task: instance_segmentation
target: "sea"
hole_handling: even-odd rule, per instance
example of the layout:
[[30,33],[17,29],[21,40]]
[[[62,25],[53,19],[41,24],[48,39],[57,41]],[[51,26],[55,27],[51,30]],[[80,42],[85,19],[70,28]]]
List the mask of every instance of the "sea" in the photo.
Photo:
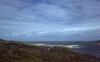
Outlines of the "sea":
[[[39,42],[37,43],[38,42],[34,43],[33,44],[41,46],[48,46],[52,47],[53,46],[57,46],[69,48],[73,51],[79,53],[87,54],[94,55],[95,55],[95,56],[100,58],[100,44],[89,44],[75,43],[69,43],[68,45],[68,43],[54,42]],[[31,42],[31,44],[32,44],[32,43]]]
[[96,55],[95,56],[100,58],[100,45],[79,45],[79,48],[72,48],[72,50],[78,53],[83,53],[92,55]]

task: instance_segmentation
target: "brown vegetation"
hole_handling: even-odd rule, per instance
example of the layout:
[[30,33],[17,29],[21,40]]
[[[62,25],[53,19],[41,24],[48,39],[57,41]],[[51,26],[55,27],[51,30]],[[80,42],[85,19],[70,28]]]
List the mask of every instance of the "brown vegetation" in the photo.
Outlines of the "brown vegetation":
[[5,42],[1,42],[0,45],[0,62],[100,62],[100,59],[99,59],[92,55],[82,54],[78,54],[74,52],[73,52],[70,50],[65,48],[55,47],[43,47],[31,46],[23,44],[17,43]]

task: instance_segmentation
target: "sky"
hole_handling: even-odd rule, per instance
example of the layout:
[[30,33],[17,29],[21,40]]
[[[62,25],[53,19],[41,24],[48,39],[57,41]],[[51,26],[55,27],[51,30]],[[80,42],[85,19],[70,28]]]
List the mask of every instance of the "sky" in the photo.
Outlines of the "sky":
[[100,0],[0,0],[0,38],[10,40],[16,40],[39,41],[51,41],[49,40],[54,41],[81,41],[100,40]]

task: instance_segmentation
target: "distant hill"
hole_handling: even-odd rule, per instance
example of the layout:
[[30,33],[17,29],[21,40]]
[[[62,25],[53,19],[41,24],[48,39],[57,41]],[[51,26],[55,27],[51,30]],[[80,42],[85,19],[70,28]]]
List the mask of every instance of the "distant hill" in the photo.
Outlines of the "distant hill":
[[[96,40],[98,41],[8,41],[9,42],[15,43],[19,43],[32,44],[33,43],[34,44],[35,43],[44,44],[57,45],[73,45],[77,44],[75,45],[79,44],[77,45],[90,44],[100,44],[100,40]],[[8,42],[6,41],[8,40],[0,39],[0,42]]]
[[95,43],[100,43],[100,40],[96,41],[93,42]]
[[[82,44],[83,45],[83,44],[89,44],[91,41],[38,41],[38,42],[34,41],[33,42],[28,42],[29,43],[31,44],[33,43],[34,44],[34,43],[39,43],[39,44],[49,44],[49,45],[75,45],[76,44],[76,45],[81,45]],[[27,43],[27,42],[26,42]]]
[[92,41],[91,44],[96,44],[100,45],[100,40],[96,41]]
[[1,39],[0,40],[1,41],[5,41],[7,40]]

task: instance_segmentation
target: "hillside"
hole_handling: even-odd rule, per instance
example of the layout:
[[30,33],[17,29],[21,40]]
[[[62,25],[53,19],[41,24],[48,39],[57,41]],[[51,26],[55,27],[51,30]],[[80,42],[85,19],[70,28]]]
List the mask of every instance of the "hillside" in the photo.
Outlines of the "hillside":
[[73,52],[70,50],[65,48],[55,47],[45,47],[31,46],[23,44],[10,42],[0,42],[0,62],[100,62],[100,59],[99,59],[92,55],[84,54],[78,54],[74,52]]

